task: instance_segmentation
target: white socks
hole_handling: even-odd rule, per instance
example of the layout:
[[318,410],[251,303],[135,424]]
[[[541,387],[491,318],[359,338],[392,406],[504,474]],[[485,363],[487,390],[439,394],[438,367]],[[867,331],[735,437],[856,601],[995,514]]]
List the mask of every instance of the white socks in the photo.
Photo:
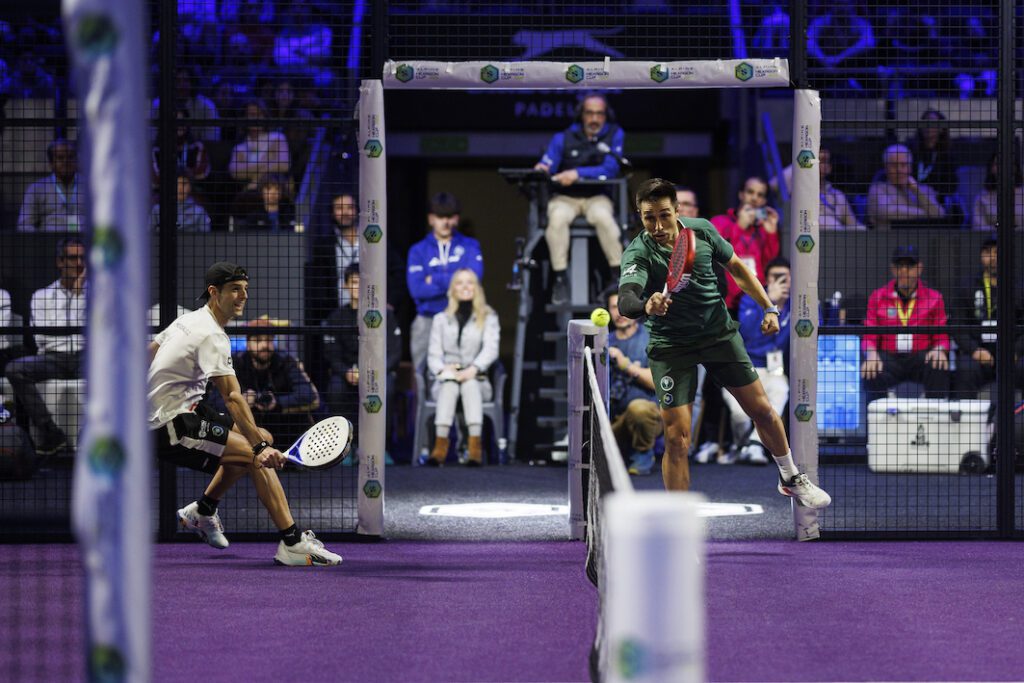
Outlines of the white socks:
[[784,456],[773,456],[774,459],[784,480],[788,482],[793,477],[800,473],[799,472],[792,458],[792,452],[788,451]]

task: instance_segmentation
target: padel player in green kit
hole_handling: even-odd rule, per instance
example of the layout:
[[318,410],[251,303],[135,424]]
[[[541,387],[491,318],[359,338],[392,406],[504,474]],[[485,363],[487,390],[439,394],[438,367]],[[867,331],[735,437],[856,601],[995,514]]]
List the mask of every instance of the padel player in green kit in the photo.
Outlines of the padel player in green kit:
[[[771,406],[738,333],[738,325],[727,311],[711,261],[723,264],[740,288],[765,309],[762,330],[767,334],[779,333],[778,312],[761,284],[708,220],[696,218],[680,218],[676,209],[675,185],[658,177],[642,183],[634,196],[644,229],[623,253],[619,290],[619,311],[632,319],[646,315],[650,338],[648,356],[665,426],[666,448],[662,468],[666,489],[685,492],[691,486],[688,461],[692,403],[695,396],[698,363],[732,393],[758,430],[780,469],[778,492],[796,499],[800,505],[818,509],[828,506],[832,498],[796,469],[781,419]],[[688,258],[687,247],[693,244],[692,258]]]

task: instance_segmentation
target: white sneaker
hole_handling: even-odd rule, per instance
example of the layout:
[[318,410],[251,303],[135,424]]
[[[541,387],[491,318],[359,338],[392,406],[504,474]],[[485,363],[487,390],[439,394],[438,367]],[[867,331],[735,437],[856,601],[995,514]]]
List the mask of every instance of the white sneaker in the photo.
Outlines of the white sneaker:
[[205,516],[198,513],[198,502],[193,502],[177,511],[177,517],[183,530],[192,531],[212,547],[223,550],[229,546],[229,542],[224,533],[224,527],[216,511],[213,516]]
[[730,449],[719,452],[716,459],[716,464],[721,465],[732,465],[736,463],[738,456],[737,451],[730,448]]
[[699,446],[693,457],[694,461],[698,464],[707,464],[718,454],[718,447],[717,443],[709,441]]
[[785,482],[780,474],[777,489],[783,495],[794,498],[799,505],[815,509],[821,509],[827,507],[831,502],[831,498],[828,493],[810,481],[806,474],[800,473],[790,479],[789,482]]
[[279,544],[274,560],[276,564],[291,566],[331,566],[340,564],[343,560],[340,556],[327,550],[322,542],[317,539],[312,531],[306,531],[301,534],[301,541],[292,546],[286,545],[282,539]]
[[747,455],[746,462],[751,465],[762,466],[769,464],[769,460],[764,447],[760,444],[756,443],[752,443],[745,447]]

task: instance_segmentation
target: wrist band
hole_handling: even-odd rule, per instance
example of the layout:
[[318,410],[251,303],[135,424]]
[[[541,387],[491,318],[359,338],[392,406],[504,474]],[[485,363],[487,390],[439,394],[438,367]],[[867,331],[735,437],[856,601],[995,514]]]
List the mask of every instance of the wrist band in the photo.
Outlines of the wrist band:
[[779,316],[780,312],[778,306],[774,304],[764,309],[765,314],[773,313]]
[[254,459],[266,448],[271,444],[264,440],[253,446],[252,449]]

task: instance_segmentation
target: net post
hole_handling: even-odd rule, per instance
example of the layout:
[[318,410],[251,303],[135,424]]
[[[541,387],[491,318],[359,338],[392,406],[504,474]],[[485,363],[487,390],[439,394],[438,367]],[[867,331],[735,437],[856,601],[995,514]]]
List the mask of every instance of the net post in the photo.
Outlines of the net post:
[[[818,470],[819,461],[817,419],[817,348],[819,317],[818,285],[820,240],[818,221],[820,182],[818,169],[821,119],[820,97],[816,90],[798,89],[794,91],[792,208],[791,214],[792,258],[791,323],[795,332],[790,338],[790,422],[791,448],[796,465],[815,484],[819,483]],[[817,511],[792,504],[796,538],[801,541],[817,539],[820,534]]]
[[[359,362],[358,455],[358,512],[357,533],[381,537],[384,529],[384,460],[387,405],[386,379],[387,283],[386,157],[384,153],[384,107],[383,88],[380,80],[364,80],[359,88],[358,120],[360,160],[359,169],[360,190],[359,241],[361,268],[359,310]],[[366,234],[381,235],[374,242]],[[371,224],[379,228],[371,232],[368,228]]]
[[595,355],[603,361],[599,365],[605,372],[597,371],[597,380],[602,393],[602,401],[607,402],[608,390],[607,355],[607,328],[599,328],[588,320],[570,320],[567,327],[568,347],[568,484],[570,540],[584,540],[586,528],[584,490],[584,470],[589,468],[589,456],[585,464],[583,458],[583,417],[590,403],[583,358],[584,348],[591,347]]

